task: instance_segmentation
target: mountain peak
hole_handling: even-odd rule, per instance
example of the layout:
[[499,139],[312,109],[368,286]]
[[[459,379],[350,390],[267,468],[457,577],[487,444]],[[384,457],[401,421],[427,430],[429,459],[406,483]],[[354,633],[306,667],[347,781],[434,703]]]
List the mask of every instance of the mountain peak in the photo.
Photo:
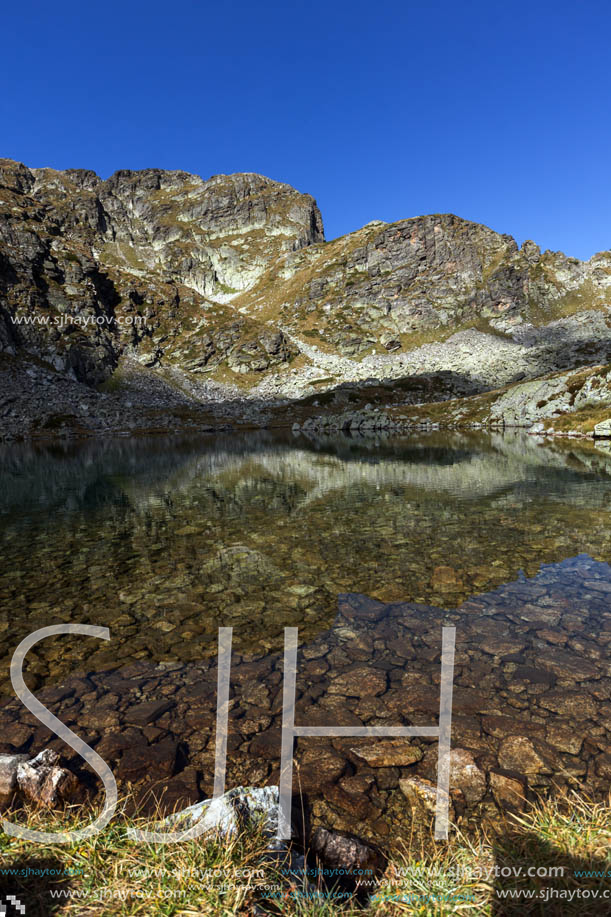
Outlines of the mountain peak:
[[205,178],[178,170],[119,170],[105,180],[87,169],[32,169],[7,159],[0,161],[0,349],[46,360],[55,370],[95,386],[119,371],[124,360],[163,376],[169,373],[192,393],[208,391],[208,383],[261,398],[314,393],[352,380],[401,378],[407,374],[450,372],[477,390],[506,384],[519,374],[530,379],[542,373],[605,360],[611,350],[608,328],[611,273],[604,255],[584,263],[558,253],[542,252],[531,240],[518,247],[513,238],[450,213],[418,216],[391,223],[373,219],[358,231],[325,243],[322,218],[314,197],[251,171]]

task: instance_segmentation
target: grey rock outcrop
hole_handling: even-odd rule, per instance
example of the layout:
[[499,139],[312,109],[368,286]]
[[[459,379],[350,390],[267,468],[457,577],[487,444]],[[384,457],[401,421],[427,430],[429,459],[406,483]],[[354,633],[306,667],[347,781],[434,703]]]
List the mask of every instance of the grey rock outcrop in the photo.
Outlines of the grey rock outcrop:
[[453,376],[456,394],[487,390],[551,373],[611,361],[611,252],[602,253],[585,262],[540,249],[530,240],[519,249],[513,238],[450,214],[419,216],[389,224],[379,221],[327,243],[315,199],[286,185],[252,173],[215,176],[207,180],[181,171],[119,171],[105,181],[89,170],[30,169],[10,160],[0,160],[0,353],[36,371],[41,368],[92,390],[107,384],[139,394],[134,370],[150,371],[175,392],[167,400],[185,399],[196,405],[209,403],[211,383],[221,399],[266,403],[326,391],[348,381],[430,377],[444,372]]
[[0,755],[0,797],[6,797],[11,795],[17,787],[17,774],[19,765],[28,760],[28,755]]
[[86,170],[33,170],[4,159],[0,163],[0,343],[9,353],[22,349],[49,362],[55,369],[90,385],[101,383],[111,374],[123,354],[131,354],[147,366],[164,360],[197,371],[211,363],[212,369],[232,355],[234,365],[256,373],[291,358],[295,352],[279,330],[250,319],[223,305],[249,286],[283,254],[324,239],[320,214],[313,199],[285,185],[254,174],[215,177],[206,182],[186,173],[150,169],[139,172],[119,171],[105,182]]
[[279,801],[278,786],[257,787],[237,787],[216,798],[205,800],[177,813],[166,820],[165,824],[173,825],[183,830],[196,825],[206,833],[214,833],[227,837],[234,836],[244,826],[258,826],[270,836],[276,832],[278,821],[278,805]]

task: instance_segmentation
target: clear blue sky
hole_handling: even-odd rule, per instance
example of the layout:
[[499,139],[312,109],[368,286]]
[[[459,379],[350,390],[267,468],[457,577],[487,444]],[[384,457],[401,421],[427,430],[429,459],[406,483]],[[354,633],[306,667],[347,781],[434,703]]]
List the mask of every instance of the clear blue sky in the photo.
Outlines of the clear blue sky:
[[2,14],[1,154],[33,166],[90,167],[105,178],[118,168],[180,168],[206,177],[220,172],[257,171],[315,195],[321,208],[328,238],[348,232],[375,218],[390,221],[423,213],[449,211],[553,249],[584,258],[611,245],[611,9],[607,0],[501,3],[496,0],[412,0],[276,2],[107,1],[98,3],[50,2],[4,4]]

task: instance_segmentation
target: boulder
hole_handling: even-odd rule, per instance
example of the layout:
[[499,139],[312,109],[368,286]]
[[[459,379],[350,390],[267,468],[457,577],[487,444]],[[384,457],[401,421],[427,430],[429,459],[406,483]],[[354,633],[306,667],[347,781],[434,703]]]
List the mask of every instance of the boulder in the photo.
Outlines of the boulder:
[[530,776],[553,773],[555,768],[546,749],[542,747],[540,743],[534,743],[528,738],[524,736],[509,736],[502,741],[499,751],[498,758],[501,768],[521,775]]
[[345,696],[364,697],[373,696],[381,694],[387,689],[387,677],[385,672],[380,669],[365,666],[355,668],[339,675],[332,680],[328,689],[329,693]]
[[375,872],[381,865],[381,858],[372,848],[355,838],[319,826],[314,831],[310,841],[310,849],[338,879],[356,874],[360,880],[372,877]]
[[[411,809],[414,822],[428,824],[435,815],[436,810],[437,788],[435,784],[425,779],[416,777],[410,777],[399,780],[399,787],[406,798]],[[454,819],[455,815],[451,800],[448,800],[448,816],[450,820]]]
[[369,743],[350,748],[350,752],[359,764],[365,764],[371,767],[391,767],[408,766],[420,760],[423,754],[419,747],[410,744],[410,740],[406,738],[393,738],[385,740],[373,739],[368,742]]
[[501,810],[505,810],[517,812],[523,811],[525,804],[525,784],[514,775],[506,774],[500,771],[490,771],[489,775],[490,785],[494,799]]
[[467,750],[458,748],[451,751],[450,780],[450,790],[457,789],[461,791],[468,805],[472,805],[481,801],[486,793],[486,776],[476,763],[472,754]]
[[578,755],[582,749],[584,737],[583,732],[578,729],[573,722],[554,718],[549,724],[546,729],[546,736],[548,744],[559,751],[574,755]]
[[305,793],[317,792],[322,787],[335,783],[344,772],[346,765],[346,759],[331,747],[318,747],[312,742],[309,747],[304,748],[295,768],[293,781],[296,792]]
[[277,785],[259,788],[249,787],[237,787],[219,797],[199,802],[167,818],[163,824],[178,824],[181,831],[203,821],[205,828],[204,833],[217,833],[226,837],[235,836],[242,827],[260,825],[265,833],[271,835],[276,833],[278,821],[279,789]]
[[10,796],[15,790],[17,786],[17,776],[18,766],[28,760],[28,755],[18,754],[16,755],[0,755],[0,796]]
[[540,706],[557,714],[572,718],[576,723],[580,723],[587,719],[595,719],[598,712],[598,705],[590,693],[586,691],[555,690],[547,692],[539,697],[538,702]]
[[442,591],[447,590],[458,589],[461,584],[461,578],[457,571],[452,567],[445,565],[434,567],[431,579],[431,586]]
[[594,430],[594,436],[602,438],[611,438],[611,417],[595,425]]
[[69,770],[59,766],[59,755],[51,749],[46,749],[39,753],[35,758],[18,764],[16,778],[19,789],[26,798],[38,805],[49,807],[56,806],[72,797],[77,789],[79,784],[77,777]]
[[611,753],[604,753],[598,755],[595,759],[595,766],[597,775],[608,781],[611,781]]

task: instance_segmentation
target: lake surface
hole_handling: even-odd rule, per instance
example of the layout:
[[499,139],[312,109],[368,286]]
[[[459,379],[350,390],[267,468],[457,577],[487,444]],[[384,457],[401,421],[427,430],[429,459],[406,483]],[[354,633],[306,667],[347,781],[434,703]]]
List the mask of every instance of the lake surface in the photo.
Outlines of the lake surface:
[[[49,708],[96,747],[121,780],[145,788],[165,786],[168,804],[194,800],[211,791],[213,779],[217,633],[220,626],[233,628],[228,784],[274,782],[278,775],[284,627],[299,627],[298,722],[316,725],[436,724],[442,624],[457,626],[453,747],[468,749],[484,776],[484,794],[456,793],[456,813],[494,806],[493,773],[519,776],[528,792],[547,791],[553,784],[586,785],[592,792],[605,791],[610,778],[611,682],[611,453],[570,443],[544,445],[529,436],[431,434],[400,440],[318,440],[259,433],[249,436],[93,441],[79,444],[4,447],[0,457],[0,629],[2,633],[0,751],[66,749],[13,698],[8,672],[12,651],[29,632],[52,623],[79,622],[110,627],[111,643],[65,636],[46,640],[27,655],[26,682]],[[300,739],[296,750],[302,791],[312,800],[312,819],[380,840],[406,819],[397,781],[412,773],[434,780],[436,756],[435,740],[413,740],[421,759],[409,764],[401,748],[370,756],[371,740]]]

